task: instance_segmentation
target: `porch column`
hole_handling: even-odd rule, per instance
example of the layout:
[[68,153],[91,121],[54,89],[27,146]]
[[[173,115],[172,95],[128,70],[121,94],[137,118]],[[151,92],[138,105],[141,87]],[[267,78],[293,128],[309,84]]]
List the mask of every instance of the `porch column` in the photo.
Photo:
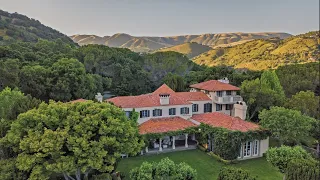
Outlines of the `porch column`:
[[192,140],[195,140],[193,141],[197,140],[195,138],[195,134],[192,134]]
[[185,147],[188,147],[188,134],[186,132],[185,137]]
[[145,152],[148,153],[148,147],[145,147]]
[[162,140],[163,139],[159,138],[159,151],[162,151]]
[[173,136],[172,139],[173,143],[172,141],[172,149],[175,149],[175,136]]

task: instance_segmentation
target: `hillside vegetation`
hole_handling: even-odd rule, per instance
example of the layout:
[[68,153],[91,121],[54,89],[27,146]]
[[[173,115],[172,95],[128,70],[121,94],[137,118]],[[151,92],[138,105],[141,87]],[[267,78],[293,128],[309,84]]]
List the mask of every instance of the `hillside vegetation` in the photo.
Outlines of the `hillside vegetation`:
[[237,45],[233,47],[221,48],[214,49],[204,53],[194,58],[193,61],[198,64],[212,66],[223,65],[232,66],[236,68],[245,68],[254,70],[258,70],[274,68],[287,64],[312,62],[317,61],[317,53],[319,53],[318,45],[319,41],[319,33],[315,31],[311,32],[292,37],[282,40],[278,38],[266,39],[260,39],[247,42],[243,44]]
[[256,39],[266,39],[276,37],[283,39],[291,36],[290,34],[284,33],[240,33],[224,33],[212,34],[190,35],[171,36],[165,37],[140,37],[132,36],[128,34],[120,33],[109,36],[100,37],[95,35],[75,35],[71,36],[74,42],[78,43],[79,45],[96,44],[101,44],[113,47],[129,48],[130,49],[137,52],[151,52],[163,48],[169,47],[186,43],[190,42],[194,42],[199,44],[213,47],[230,46]]
[[186,43],[170,47],[166,48],[164,48],[157,51],[161,52],[165,52],[170,51],[178,52],[185,55],[189,58],[192,58],[199,55],[212,49],[208,46],[199,44],[194,42],[190,43]]
[[46,26],[42,24],[37,20],[28,17],[17,13],[10,13],[0,10],[0,45],[4,45],[13,43],[18,41],[27,42],[36,42],[40,39],[51,40],[61,39],[64,42],[70,44],[74,44],[72,40],[67,36],[61,33],[56,30]]

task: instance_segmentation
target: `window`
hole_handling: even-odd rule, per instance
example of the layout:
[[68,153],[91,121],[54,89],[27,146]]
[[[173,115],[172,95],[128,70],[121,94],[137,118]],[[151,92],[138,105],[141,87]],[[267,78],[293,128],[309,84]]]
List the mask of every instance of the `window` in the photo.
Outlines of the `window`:
[[218,97],[222,97],[222,91],[217,91],[216,93]]
[[232,94],[232,91],[228,90],[227,92],[226,90],[226,95],[230,95],[229,96]]
[[131,111],[125,111],[126,116],[129,118],[131,114]]
[[233,105],[231,104],[226,104],[226,110],[232,110],[233,109]]
[[176,108],[170,108],[169,111],[169,115],[176,115]]
[[192,107],[192,112],[198,112],[198,104],[193,104]]
[[222,109],[222,104],[216,104],[216,111],[221,111]]
[[208,112],[212,112],[212,104],[211,103],[207,103],[205,104],[204,105],[204,113]]
[[153,114],[154,118],[156,116],[162,116],[162,109],[155,109],[153,110]]
[[243,154],[244,157],[248,157],[251,156],[252,142],[247,142],[244,144],[244,148],[242,149],[244,149]]
[[150,115],[150,111],[148,110],[144,110],[140,111],[140,118],[143,118],[151,116]]
[[180,109],[180,114],[189,114],[189,108],[188,107],[184,107]]
[[257,156],[259,152],[259,142],[260,141],[256,140],[254,141],[253,142],[253,150],[252,154],[253,156]]

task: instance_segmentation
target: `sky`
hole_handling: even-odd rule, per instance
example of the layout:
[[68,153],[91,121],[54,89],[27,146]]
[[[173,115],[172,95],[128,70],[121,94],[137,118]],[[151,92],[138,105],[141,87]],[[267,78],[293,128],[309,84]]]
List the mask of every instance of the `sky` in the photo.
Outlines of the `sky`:
[[112,35],[116,33],[126,33],[137,36],[169,36],[191,34],[216,33],[237,32],[286,32],[294,35],[310,31],[319,29],[319,0],[0,0],[0,9],[11,13],[16,12],[38,20],[44,24],[53,28],[67,35],[82,34],[93,34],[101,36]]

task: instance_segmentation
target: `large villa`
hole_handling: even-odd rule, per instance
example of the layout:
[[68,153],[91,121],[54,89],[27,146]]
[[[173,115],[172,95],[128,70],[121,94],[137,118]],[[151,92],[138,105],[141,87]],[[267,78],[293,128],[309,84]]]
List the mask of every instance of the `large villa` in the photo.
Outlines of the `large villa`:
[[[225,128],[232,131],[239,131],[244,132],[258,130],[260,125],[245,121],[247,108],[246,103],[242,101],[242,97],[238,95],[240,88],[229,84],[228,78],[221,80],[212,80],[196,84],[190,85],[190,92],[175,92],[165,84],[164,84],[152,93],[135,96],[120,96],[105,100],[123,109],[128,117],[132,111],[138,112],[140,115],[138,119],[140,134],[158,134],[185,130],[185,129],[198,126],[202,123],[214,127],[218,127]],[[167,136],[151,140],[149,144],[143,151],[143,153],[156,153],[168,151],[172,151],[196,148],[198,143],[195,134],[184,133],[179,135]],[[269,138],[262,140],[255,140],[242,143],[238,159],[244,159],[260,157],[265,153],[269,146]],[[205,146],[210,151],[214,149],[212,142],[209,141]]]

